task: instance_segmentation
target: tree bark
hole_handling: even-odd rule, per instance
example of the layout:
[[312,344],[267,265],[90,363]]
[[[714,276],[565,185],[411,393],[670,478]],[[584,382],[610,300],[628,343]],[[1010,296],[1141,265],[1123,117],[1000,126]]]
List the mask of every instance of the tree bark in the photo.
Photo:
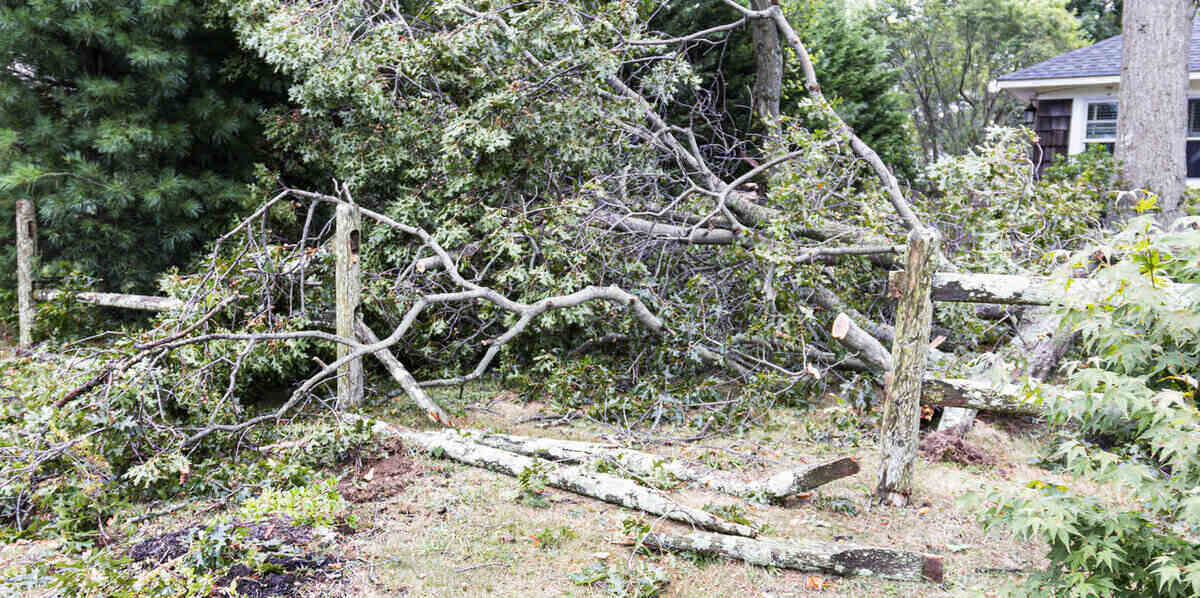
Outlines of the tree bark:
[[736,559],[760,566],[833,574],[843,576],[870,576],[894,580],[943,582],[944,566],[940,557],[892,549],[843,544],[798,544],[766,540],[757,540],[700,532],[679,535],[651,532],[640,538],[645,546],[662,550],[687,551]]
[[[765,19],[750,19],[750,29],[753,39],[756,70],[753,91],[753,112],[764,123],[767,132],[768,146],[779,141],[781,129],[780,120],[780,107],[783,71],[783,55],[777,27],[773,20]],[[756,10],[765,10],[771,6],[771,0],[751,0],[752,7]]]
[[[1127,3],[1123,11],[1122,56],[1115,156],[1123,171],[1124,179],[1135,189],[1146,189],[1158,195],[1162,221],[1169,224],[1178,214],[1178,206],[1185,188],[1186,165],[1187,95],[1189,84],[1188,61],[1192,22],[1195,11],[1192,0],[1145,0]],[[1131,206],[1116,206],[1117,215],[1129,215]]]
[[547,460],[519,455],[479,444],[458,436],[452,431],[437,433],[404,431],[379,421],[374,430],[382,436],[394,436],[452,460],[512,476],[517,476],[526,471],[538,471],[547,486],[554,487],[710,530],[752,538],[758,534],[753,528],[719,518],[705,511],[676,503],[660,492],[640,486],[631,480],[617,476],[586,471],[579,467],[557,465]]
[[[343,203],[336,207],[335,253],[336,257],[335,283],[336,287],[336,330],[339,337],[351,339],[356,336],[355,325],[359,318],[359,307],[361,302],[360,261],[361,214],[356,205]],[[338,369],[336,407],[340,412],[361,405],[364,395],[364,377],[361,359],[353,359]],[[354,350],[349,346],[337,344],[337,356],[340,360]]]
[[857,460],[852,457],[844,457],[830,461],[786,470],[774,474],[765,479],[747,482],[720,471],[703,468],[681,461],[639,451],[595,443],[488,433],[480,431],[462,431],[470,434],[471,441],[495,448],[528,456],[542,458],[561,463],[578,464],[605,458],[622,469],[641,476],[651,476],[665,472],[680,481],[691,482],[712,490],[740,497],[778,501],[808,491],[835,480],[856,474],[860,469]]
[[35,313],[33,298],[33,282],[32,265],[36,250],[36,219],[33,201],[19,199],[16,203],[15,220],[17,243],[16,247],[19,343],[22,348],[32,347],[32,330],[34,325]]
[[935,230],[917,226],[910,232],[905,260],[905,285],[898,304],[892,358],[894,369],[885,379],[885,404],[881,422],[881,448],[883,456],[876,493],[881,502],[895,506],[906,505],[911,492],[913,464],[916,456],[920,411],[921,386],[928,354],[932,316],[930,257],[938,251],[939,236]]

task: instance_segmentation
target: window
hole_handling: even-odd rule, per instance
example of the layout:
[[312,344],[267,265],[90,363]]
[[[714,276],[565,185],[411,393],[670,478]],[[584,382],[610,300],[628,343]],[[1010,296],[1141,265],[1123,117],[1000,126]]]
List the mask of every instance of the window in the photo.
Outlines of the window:
[[[1115,148],[1116,126],[1118,107],[1116,101],[1094,101],[1088,103],[1084,135],[1085,150],[1088,145],[1101,145],[1111,152]],[[1200,178],[1200,98],[1188,99],[1187,112],[1186,150],[1186,177],[1191,178]]]
[[1084,144],[1101,144],[1111,152],[1114,148],[1115,144],[1117,116],[1117,103],[1113,101],[1088,102],[1087,109],[1087,117]]
[[1189,99],[1188,104],[1188,119],[1186,149],[1186,165],[1188,178],[1200,178],[1200,99]]

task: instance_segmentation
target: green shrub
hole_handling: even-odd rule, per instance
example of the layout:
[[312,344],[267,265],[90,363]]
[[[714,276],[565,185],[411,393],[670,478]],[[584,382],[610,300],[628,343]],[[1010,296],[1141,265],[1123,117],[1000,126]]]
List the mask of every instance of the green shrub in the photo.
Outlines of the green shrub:
[[[1030,578],[1019,595],[1042,596],[1184,597],[1200,595],[1200,420],[1195,373],[1200,369],[1200,315],[1195,308],[1195,294],[1171,291],[1170,282],[1200,283],[1200,220],[1177,221],[1174,233],[1162,232],[1148,216],[1135,220],[1109,244],[1078,256],[1075,268],[1097,267],[1091,279],[1108,282],[1111,292],[1099,297],[1079,292],[1068,293],[1065,308],[1066,322],[1081,333],[1084,359],[1069,365],[1067,385],[1072,392],[1045,402],[1061,436],[1054,456],[1069,472],[1116,491],[1119,498],[1107,499],[1089,495],[1084,489],[1037,481],[1021,493],[993,491],[980,497],[986,505],[983,517],[990,527],[1006,527],[1023,537],[1042,539],[1049,544],[1050,567]],[[1080,282],[1063,278],[1064,288]]]

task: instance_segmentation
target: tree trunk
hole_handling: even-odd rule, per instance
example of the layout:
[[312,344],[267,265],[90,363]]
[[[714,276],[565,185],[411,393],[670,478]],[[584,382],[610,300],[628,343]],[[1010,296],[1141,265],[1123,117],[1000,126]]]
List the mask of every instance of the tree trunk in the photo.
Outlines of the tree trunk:
[[[1163,222],[1170,222],[1177,216],[1179,203],[1185,188],[1186,165],[1185,133],[1187,126],[1188,61],[1192,22],[1195,9],[1191,0],[1144,0],[1125,4],[1123,16],[1122,60],[1115,157],[1122,167],[1125,180],[1135,189],[1144,189],[1158,194]],[[1116,206],[1117,216],[1129,215],[1131,205]]]
[[964,408],[973,411],[979,410],[1016,415],[1036,415],[1045,411],[1040,404],[1028,399],[1022,387],[1014,384],[999,385],[968,379],[943,379],[926,377],[923,381],[922,390],[922,402],[928,405],[935,405]]
[[546,460],[517,454],[476,443],[451,431],[437,433],[405,431],[379,421],[373,427],[374,431],[382,436],[392,436],[452,460],[516,477],[525,472],[530,472],[544,481],[545,485],[667,518],[713,531],[753,538],[757,533],[752,527],[728,521],[705,511],[677,503],[661,492],[640,486],[632,480],[618,476],[587,471],[580,467],[560,466]]
[[[753,91],[753,113],[765,124],[769,146],[780,139],[780,108],[783,71],[783,56],[778,32],[775,22],[769,19],[751,19],[750,26],[753,39],[756,70]],[[765,10],[771,6],[771,0],[751,0],[752,7],[756,10]]]
[[906,505],[911,491],[913,465],[917,450],[920,409],[921,386],[928,354],[932,316],[930,257],[938,251],[939,237],[935,230],[917,226],[908,235],[908,249],[905,255],[905,283],[897,308],[895,336],[892,352],[893,369],[885,378],[885,404],[881,422],[881,449],[883,457],[876,494],[882,503],[897,506]]
[[[1013,305],[1052,305],[1066,302],[1067,298],[1076,299],[1086,296],[1098,301],[1121,290],[1122,282],[1081,278],[1067,280],[1044,276],[939,272],[932,275],[932,297],[934,301],[1002,304]],[[1200,285],[1181,283],[1165,283],[1162,288],[1172,307],[1181,309],[1190,307],[1192,295],[1200,290]],[[891,271],[889,275],[889,292],[894,295],[904,286],[904,271]]]
[[931,581],[937,583],[943,582],[944,568],[941,557],[891,549],[841,544],[802,544],[765,540],[757,540],[700,532],[694,532],[684,535],[649,533],[640,539],[645,546],[663,550],[686,551],[738,559],[754,565],[848,576],[870,576],[903,581]]

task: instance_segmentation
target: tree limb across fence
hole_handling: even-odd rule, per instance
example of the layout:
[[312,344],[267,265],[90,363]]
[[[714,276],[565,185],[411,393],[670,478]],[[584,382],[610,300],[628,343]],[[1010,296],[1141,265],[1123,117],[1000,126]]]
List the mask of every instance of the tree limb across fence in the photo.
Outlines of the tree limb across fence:
[[[933,301],[1004,304],[1015,305],[1051,305],[1063,303],[1068,296],[1093,298],[1099,300],[1121,293],[1125,288],[1122,282],[1088,279],[1065,279],[1042,276],[1032,276],[997,274],[955,273],[933,273]],[[1166,295],[1181,306],[1190,304],[1188,295],[1200,293],[1200,285],[1169,283],[1165,287]],[[891,271],[888,280],[889,295],[897,297],[903,287],[904,271]]]

